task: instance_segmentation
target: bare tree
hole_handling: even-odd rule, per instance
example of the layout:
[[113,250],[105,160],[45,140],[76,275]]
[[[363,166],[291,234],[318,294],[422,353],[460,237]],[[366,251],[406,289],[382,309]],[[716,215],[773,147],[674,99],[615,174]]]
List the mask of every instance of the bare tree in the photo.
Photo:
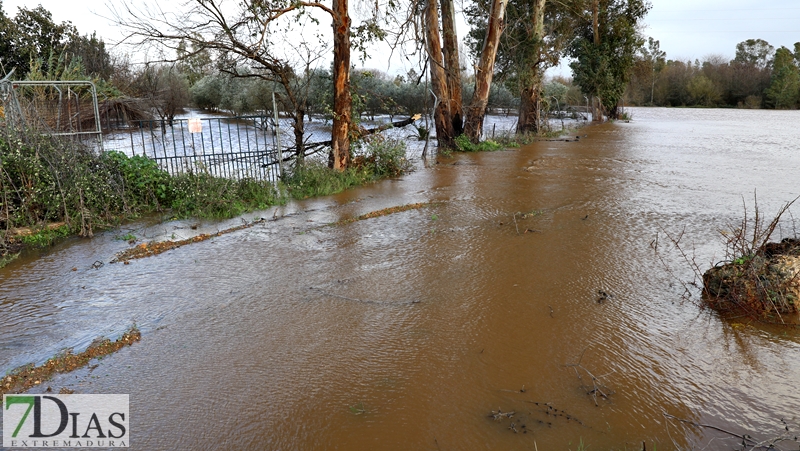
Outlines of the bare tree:
[[[125,42],[136,45],[152,45],[164,51],[162,61],[175,62],[179,48],[186,58],[207,50],[215,56],[218,69],[234,76],[258,77],[279,84],[283,89],[283,103],[288,106],[293,122],[296,150],[300,156],[304,153],[303,124],[307,100],[298,95],[293,88],[295,70],[281,51],[293,19],[296,23],[303,16],[313,16],[315,10],[331,17],[333,25],[334,59],[334,125],[332,133],[334,167],[339,170],[346,168],[349,162],[349,139],[351,100],[349,92],[350,22],[347,0],[331,0],[331,6],[318,2],[270,0],[222,5],[224,0],[190,0],[177,12],[164,11],[158,6],[133,7],[126,2],[121,10],[112,9],[112,14],[118,24],[128,32]],[[241,72],[241,67],[249,67],[248,73]]]

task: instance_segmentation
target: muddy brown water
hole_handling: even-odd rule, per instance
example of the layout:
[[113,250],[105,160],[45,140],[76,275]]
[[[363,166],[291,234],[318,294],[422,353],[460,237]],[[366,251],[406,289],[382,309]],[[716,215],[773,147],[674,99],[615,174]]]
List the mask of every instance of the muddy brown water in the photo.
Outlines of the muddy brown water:
[[[226,228],[237,220],[190,229],[187,222],[135,225],[88,240],[74,239],[0,269],[0,371],[43,360],[65,347],[84,348],[99,334],[114,337],[135,322],[143,332],[142,341],[100,361],[99,366],[56,377],[39,389],[68,387],[79,393],[129,393],[131,401],[131,444],[134,449],[407,450],[577,449],[581,441],[592,449],[665,449],[731,449],[741,442],[721,432],[668,419],[664,413],[762,439],[780,436],[784,419],[794,432],[800,432],[800,336],[797,331],[728,320],[681,298],[693,274],[664,236],[684,232],[681,242],[703,268],[724,257],[718,230],[741,218],[743,198],[750,205],[755,190],[761,210],[768,213],[800,194],[799,112],[633,109],[634,121],[583,128],[580,142],[543,142],[512,151],[458,155],[400,178],[251,215],[280,219],[126,265],[106,263],[129,244],[113,238],[130,230],[141,239],[185,236]],[[335,227],[321,225],[387,207],[418,202],[438,202],[433,206]],[[594,388],[587,370],[599,378],[607,399],[586,394]],[[497,421],[487,417],[498,408],[515,416]],[[793,234],[791,218],[780,225],[783,235]],[[657,234],[664,264],[652,250]],[[610,295],[600,303],[598,289]]]

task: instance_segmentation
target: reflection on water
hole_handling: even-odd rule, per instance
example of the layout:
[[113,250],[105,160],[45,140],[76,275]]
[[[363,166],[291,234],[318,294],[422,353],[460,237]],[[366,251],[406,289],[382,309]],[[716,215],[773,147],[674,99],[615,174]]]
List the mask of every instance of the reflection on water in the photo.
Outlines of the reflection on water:
[[[669,419],[664,413],[764,439],[777,437],[784,428],[781,418],[798,431],[799,333],[721,319],[686,299],[681,281],[692,281],[692,271],[670,247],[663,233],[683,234],[682,243],[703,268],[722,258],[718,229],[738,220],[756,191],[760,208],[768,213],[800,193],[794,180],[800,157],[793,149],[799,112],[716,110],[633,109],[634,122],[589,127],[580,142],[542,142],[514,151],[461,155],[397,179],[252,215],[281,219],[132,263],[90,267],[95,260],[107,261],[127,244],[110,233],[92,240],[74,240],[0,270],[0,371],[47,358],[63,347],[83,348],[98,334],[114,336],[135,321],[143,331],[143,341],[104,360],[95,371],[84,370],[50,381],[54,390],[66,385],[80,393],[131,393],[132,446],[141,449],[574,449],[581,440],[595,449],[638,449],[643,441],[662,449],[737,446],[728,435]],[[393,205],[436,201],[438,205],[335,227],[319,226]],[[141,237],[185,232],[179,224],[163,224],[136,231]],[[607,399],[586,394],[596,385],[586,371],[598,377]],[[663,263],[652,250],[655,237],[660,235]],[[488,416],[499,409],[515,416],[496,421]],[[781,226],[783,234],[793,234],[790,221]]]

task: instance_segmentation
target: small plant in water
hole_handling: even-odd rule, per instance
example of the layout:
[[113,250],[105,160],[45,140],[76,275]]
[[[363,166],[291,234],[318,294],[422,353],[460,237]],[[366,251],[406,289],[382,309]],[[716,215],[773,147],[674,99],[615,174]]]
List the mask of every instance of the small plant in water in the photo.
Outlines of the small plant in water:
[[352,406],[349,406],[349,411],[354,415],[361,415],[367,413],[367,412],[363,404],[363,402],[359,402],[359,403]]

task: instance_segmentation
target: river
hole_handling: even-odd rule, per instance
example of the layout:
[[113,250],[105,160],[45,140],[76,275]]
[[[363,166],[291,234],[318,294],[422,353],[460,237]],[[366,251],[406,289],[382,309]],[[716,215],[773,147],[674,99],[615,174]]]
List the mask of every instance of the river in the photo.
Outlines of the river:
[[[789,429],[800,435],[800,334],[798,330],[723,318],[699,305],[693,270],[666,236],[681,237],[680,246],[703,270],[725,257],[720,231],[738,222],[755,200],[767,216],[800,194],[799,111],[770,111],[631,108],[633,120],[583,128],[578,141],[543,141],[516,150],[448,156],[400,178],[244,216],[269,218],[264,224],[123,265],[107,263],[129,244],[114,237],[130,232],[141,239],[180,238],[241,223],[240,218],[222,223],[179,221],[135,224],[88,239],[70,239],[50,249],[26,255],[0,271],[0,372],[30,362],[40,363],[66,346],[82,350],[98,335],[114,337],[135,322],[142,331],[142,341],[84,369],[54,378],[32,392],[68,387],[78,393],[130,393],[131,448],[146,450],[190,449],[349,450],[577,450],[582,442],[590,449],[675,449],[732,449],[742,442],[717,429],[693,426],[664,414],[768,441]],[[324,225],[388,207],[430,201],[429,207],[332,227]],[[790,216],[780,224],[783,237],[795,234]],[[514,417],[489,418],[500,410]]]

